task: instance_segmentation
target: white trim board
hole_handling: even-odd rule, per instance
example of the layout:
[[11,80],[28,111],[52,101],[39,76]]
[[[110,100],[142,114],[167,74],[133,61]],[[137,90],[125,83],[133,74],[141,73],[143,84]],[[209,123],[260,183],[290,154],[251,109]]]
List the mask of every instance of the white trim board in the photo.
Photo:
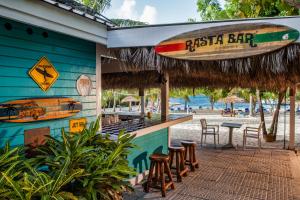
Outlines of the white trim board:
[[40,27],[68,35],[80,38],[86,40],[106,45],[107,41],[107,27],[103,24],[100,23],[75,14],[41,1],[35,0],[0,0],[0,16],[6,18]]

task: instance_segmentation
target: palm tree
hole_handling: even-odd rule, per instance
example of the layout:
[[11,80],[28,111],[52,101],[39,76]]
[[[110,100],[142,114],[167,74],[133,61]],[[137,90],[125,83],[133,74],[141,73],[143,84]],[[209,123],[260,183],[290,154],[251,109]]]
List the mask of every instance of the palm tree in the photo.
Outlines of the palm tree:
[[101,13],[106,9],[110,7],[111,3],[111,0],[75,0],[78,2],[100,13]]
[[214,105],[219,99],[224,98],[227,96],[228,96],[230,90],[228,89],[219,89],[211,88],[205,87],[207,88],[202,88],[199,90],[199,94],[200,93],[208,97],[211,105],[211,110],[214,110]]
[[191,95],[195,95],[194,91],[191,89],[186,88],[184,89],[171,89],[170,94],[171,97],[178,98],[182,98],[184,101],[185,106],[184,107],[184,108],[186,112],[188,108],[187,106],[190,101],[191,101],[190,98]]

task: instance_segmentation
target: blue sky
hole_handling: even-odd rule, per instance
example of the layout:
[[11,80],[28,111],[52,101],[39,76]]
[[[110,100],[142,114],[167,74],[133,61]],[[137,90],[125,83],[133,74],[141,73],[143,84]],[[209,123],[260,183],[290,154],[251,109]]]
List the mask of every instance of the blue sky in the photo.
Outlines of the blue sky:
[[[200,20],[199,14],[197,12],[197,5],[196,7],[197,0],[112,0],[111,7],[103,14],[109,18],[127,18],[135,20],[142,21],[146,22],[150,24],[175,23],[186,22],[190,18],[194,18]],[[225,0],[221,0],[222,5]]]

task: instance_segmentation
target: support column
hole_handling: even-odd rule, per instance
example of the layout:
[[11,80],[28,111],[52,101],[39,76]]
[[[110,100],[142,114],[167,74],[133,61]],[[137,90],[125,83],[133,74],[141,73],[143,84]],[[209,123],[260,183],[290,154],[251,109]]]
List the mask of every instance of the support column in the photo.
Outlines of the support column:
[[250,100],[249,111],[249,115],[252,116],[253,116],[253,96],[254,95],[250,94]]
[[101,51],[102,53],[101,46],[98,44],[96,44],[96,114],[98,118],[101,114],[101,87],[102,89],[101,82]]
[[161,115],[162,119],[166,119],[166,118],[169,114],[169,76],[167,72],[166,71],[163,75],[161,86]]
[[140,103],[141,109],[141,115],[142,117],[145,116],[145,100],[144,95],[145,97],[144,93],[144,89],[143,88],[139,88]]
[[296,89],[295,85],[294,85],[290,87],[290,119],[290,130],[289,141],[289,145],[288,149],[293,150],[295,149],[295,99]]

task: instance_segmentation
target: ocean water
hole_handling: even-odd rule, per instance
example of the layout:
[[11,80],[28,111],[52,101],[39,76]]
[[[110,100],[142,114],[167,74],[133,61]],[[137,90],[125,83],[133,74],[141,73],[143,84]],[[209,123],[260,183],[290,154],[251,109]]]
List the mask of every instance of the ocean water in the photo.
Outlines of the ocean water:
[[[210,109],[211,107],[211,105],[207,96],[203,95],[199,95],[195,96],[190,96],[190,102],[188,102],[188,106],[192,108],[193,109]],[[184,99],[180,98],[170,98],[170,106],[176,110],[180,109],[183,110],[184,108],[185,103]],[[234,109],[236,110],[240,110],[244,111],[247,107],[249,110],[249,103],[245,102],[246,103],[234,103]],[[214,105],[214,109],[217,110],[221,110],[225,108],[226,106],[226,104],[223,102],[216,102]],[[266,110],[268,110],[272,109],[272,105],[263,102],[263,105]],[[230,104],[227,104],[228,109],[229,107],[230,109]],[[256,105],[256,109],[258,109],[258,105]],[[273,106],[274,106],[276,102],[274,102]],[[287,109],[289,109],[289,106],[287,106]],[[176,105],[179,104],[181,105]]]

